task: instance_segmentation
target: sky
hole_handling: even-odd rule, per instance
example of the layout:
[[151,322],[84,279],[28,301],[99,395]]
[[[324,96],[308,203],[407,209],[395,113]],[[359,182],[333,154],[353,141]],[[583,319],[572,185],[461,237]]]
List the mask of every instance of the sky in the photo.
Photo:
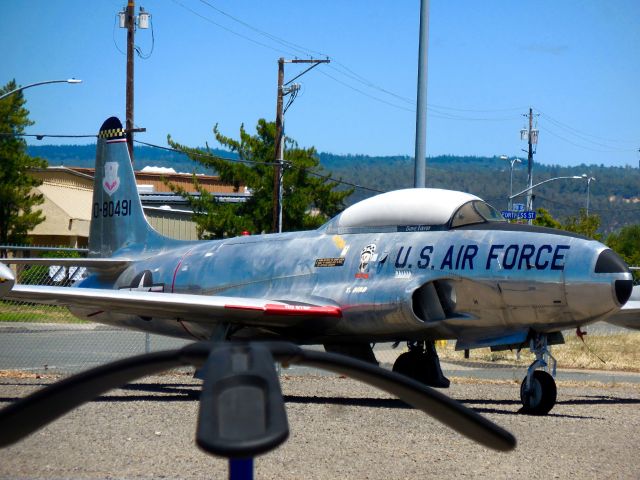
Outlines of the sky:
[[[335,154],[414,155],[420,0],[334,0],[312,1],[202,0],[136,0],[136,9],[141,6],[152,15],[152,29],[137,29],[135,42],[144,58],[135,59],[135,126],[148,129],[135,139],[165,146],[168,133],[182,145],[218,147],[211,131],[216,123],[223,134],[237,138],[241,123],[252,133],[259,118],[275,119],[278,58],[330,58],[331,64],[319,66],[300,77],[301,91],[285,115],[286,133],[300,145]],[[504,155],[526,158],[526,143],[519,139],[529,108],[534,108],[534,128],[540,129],[535,162],[564,165],[593,164],[609,166],[640,166],[640,2],[636,0],[541,0],[534,2],[502,0],[431,0],[429,12],[427,155]],[[4,46],[0,68],[0,86],[14,78],[20,85],[55,79],[78,78],[82,83],[37,86],[24,91],[33,124],[27,133],[72,135],[96,133],[105,118],[114,115],[125,121],[126,30],[118,28],[115,15],[125,6],[125,0],[37,0],[4,2],[0,24],[0,44]],[[28,138],[28,144],[92,143],[91,139]],[[304,65],[285,64],[285,82],[305,69]]]

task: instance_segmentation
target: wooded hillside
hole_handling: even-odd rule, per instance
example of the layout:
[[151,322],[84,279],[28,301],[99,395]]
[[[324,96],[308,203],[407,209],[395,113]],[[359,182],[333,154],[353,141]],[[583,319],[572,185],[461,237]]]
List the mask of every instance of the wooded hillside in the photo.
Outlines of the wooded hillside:
[[[581,165],[569,167],[535,164],[534,169],[534,183],[553,177],[587,174],[596,178],[590,188],[590,212],[601,216],[601,231],[606,234],[618,230],[624,225],[640,223],[640,169],[628,167],[606,167],[602,165]],[[427,186],[465,191],[477,195],[501,210],[506,209],[509,189],[509,163],[496,157],[461,157],[450,155],[429,158],[427,164]],[[413,159],[407,156],[381,157],[319,153],[320,162],[324,169],[336,178],[381,191],[412,187],[413,183]],[[575,216],[587,205],[586,180],[556,180],[535,189],[534,206],[548,209],[554,217],[561,220],[569,216]],[[51,166],[59,165],[92,167],[95,159],[95,145],[69,146],[29,146],[29,154],[46,158]],[[181,154],[149,147],[136,147],[135,154],[136,169],[148,165],[172,167],[179,172],[192,172],[201,168]],[[514,169],[513,180],[514,193],[526,188],[526,164],[520,164]],[[351,204],[376,192],[357,188],[347,201]],[[229,158],[234,157],[231,153],[217,149],[212,153]]]

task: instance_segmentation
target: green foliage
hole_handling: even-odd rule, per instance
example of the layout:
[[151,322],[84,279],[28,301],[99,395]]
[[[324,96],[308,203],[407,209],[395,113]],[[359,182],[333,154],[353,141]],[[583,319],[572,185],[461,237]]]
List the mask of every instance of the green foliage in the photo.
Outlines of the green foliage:
[[[620,255],[629,266],[640,267],[640,224],[625,226],[619,232],[610,234],[606,240],[606,244]],[[636,282],[640,281],[640,271],[634,271],[634,277]]]
[[578,216],[571,216],[567,218],[562,227],[562,229],[570,232],[577,233],[596,240],[601,240],[602,235],[596,232],[600,226],[600,219],[599,215],[587,215],[585,210],[581,209]]
[[[46,167],[46,160],[32,157],[26,153],[27,149],[26,142],[16,135],[24,133],[24,128],[33,124],[29,119],[22,92],[18,92],[0,100],[0,132],[14,134],[0,136],[0,245],[26,243],[28,231],[32,229],[44,220],[42,212],[33,208],[43,203],[43,196],[33,193],[32,189],[42,183],[29,174],[29,169]],[[9,92],[17,88],[15,81],[11,81],[0,89],[0,95]],[[7,252],[0,252],[1,256]]]
[[196,230],[199,239],[210,238],[222,238],[228,233],[235,235],[245,230],[250,231],[254,224],[239,215],[239,205],[237,204],[220,202],[209,192],[201,187],[195,174],[193,176],[193,184],[195,191],[200,195],[193,195],[182,187],[165,181],[172,191],[186,199],[194,214],[194,220],[196,223]]
[[599,241],[603,235],[596,233],[600,225],[600,217],[597,215],[591,215],[587,216],[585,210],[581,209],[578,216],[570,216],[565,219],[564,224],[553,218],[550,212],[543,208],[538,208],[536,218],[533,222],[534,225],[558,229],[579,234]]
[[536,217],[533,221],[533,224],[538,226],[559,229],[563,228],[562,227],[561,223],[555,219],[553,217],[549,211],[544,208],[538,208]]
[[[273,184],[275,149],[275,123],[260,119],[257,124],[255,136],[250,134],[241,126],[239,140],[222,135],[216,125],[214,129],[216,140],[226,149],[238,155],[238,161],[232,161],[209,154],[203,155],[203,151],[178,144],[169,137],[168,141],[171,146],[185,153],[195,161],[206,167],[215,169],[223,182],[235,185],[243,184],[250,189],[252,195],[245,203],[223,204],[202,189],[194,174],[194,186],[201,198],[195,198],[176,186],[170,185],[173,191],[187,199],[196,213],[194,218],[198,225],[198,232],[201,238],[239,235],[244,230],[257,233],[270,232],[272,227]],[[283,178],[283,231],[292,231],[316,228],[344,208],[344,200],[351,194],[351,190],[336,191],[338,184],[321,176],[312,175],[320,171],[319,162],[314,148],[300,148],[295,141],[287,139],[284,152],[285,168]]]

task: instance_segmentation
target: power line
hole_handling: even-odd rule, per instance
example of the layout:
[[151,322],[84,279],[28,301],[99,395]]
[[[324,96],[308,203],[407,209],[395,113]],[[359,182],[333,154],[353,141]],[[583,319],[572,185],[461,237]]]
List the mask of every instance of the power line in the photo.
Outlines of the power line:
[[583,145],[575,142],[549,129],[550,128],[540,127],[540,129],[565,142],[582,149],[591,151],[595,152],[606,153],[634,152],[637,150],[633,148],[629,149],[621,149],[611,148],[608,146],[604,146],[608,149],[598,149]]
[[230,14],[214,6],[206,0],[201,0],[199,1],[212,9],[238,23],[284,46],[298,51],[307,56],[314,56],[311,54],[315,54],[319,56],[326,56],[324,53],[315,51],[299,45],[265,31],[253,26]]
[[[221,157],[207,153],[190,152],[189,154],[177,149],[169,147],[165,147],[138,140],[134,142],[140,144],[150,147],[181,154],[187,156],[194,156],[206,158],[211,158],[219,160],[247,164],[258,164],[271,166],[276,164],[276,162],[266,162]],[[283,161],[284,165],[291,168],[295,168],[301,170],[306,170],[308,174],[339,184],[345,185],[364,190],[380,193],[384,193],[384,191],[337,179],[334,178],[329,175],[325,175],[287,161]]]
[[[173,0],[173,2],[195,15],[212,24],[230,33],[262,47],[269,49],[278,53],[282,53],[283,50],[275,48],[269,45],[265,44],[233,30],[205,16],[185,5],[178,0]],[[295,56],[292,52],[287,51],[286,53]]]
[[[553,204],[565,207],[570,209],[574,209],[579,210],[584,208],[584,206],[565,202],[552,199],[536,193],[536,199],[542,200]],[[590,210],[596,212],[606,212],[604,213],[613,212],[620,213],[635,212],[640,211],[640,208],[621,208],[617,207],[607,208],[599,207],[601,208],[592,208],[591,206]]]
[[[256,27],[236,17],[213,5],[208,0],[200,0],[200,2],[222,15],[285,48],[277,48],[254,39],[227,27],[205,16],[185,5],[178,0],[172,1],[192,13],[232,34],[261,46],[280,53],[285,53],[291,56],[295,56],[291,49],[301,54],[313,57],[314,55],[328,57],[325,53],[294,43]],[[467,121],[500,121],[513,119],[511,117],[493,118],[487,118],[467,117],[448,113],[441,110],[449,110],[457,112],[492,113],[520,110],[520,107],[497,109],[466,109],[433,104],[428,104],[427,107],[436,118]],[[415,99],[398,94],[380,86],[356,72],[343,63],[332,59],[337,66],[328,65],[334,72],[409,105],[415,105]],[[365,92],[325,72],[321,72],[326,76],[337,83],[381,103],[410,112],[415,114],[415,108],[404,107]]]
[[166,147],[151,143],[138,140],[135,140],[135,143],[162,150],[181,154],[187,156],[194,156],[202,158],[208,158],[218,160],[228,161],[236,163],[249,164],[253,165],[258,164],[270,166],[274,165],[277,162],[261,162],[263,161],[246,160],[238,158],[230,158],[222,157],[209,153],[191,152],[187,153],[181,150],[170,147]]
[[319,72],[324,75],[340,84],[361,94],[372,99],[377,101],[388,105],[398,109],[413,113],[415,113],[415,109],[404,107],[390,102],[374,96],[359,89],[342,81],[323,71]]
[[624,143],[633,145],[637,145],[637,140],[635,141],[631,140],[613,139],[602,137],[581,131],[571,126],[556,119],[536,108],[535,110],[542,116],[560,128],[568,131],[572,134],[587,141],[595,143],[602,146],[609,146],[607,145],[603,145],[592,141],[585,137],[594,138],[605,142],[614,143]]
[[97,139],[98,135],[96,134],[76,135],[54,134],[28,134],[8,133],[4,133],[0,132],[0,136],[27,137],[34,137],[40,140],[44,138],[90,138],[92,137]]

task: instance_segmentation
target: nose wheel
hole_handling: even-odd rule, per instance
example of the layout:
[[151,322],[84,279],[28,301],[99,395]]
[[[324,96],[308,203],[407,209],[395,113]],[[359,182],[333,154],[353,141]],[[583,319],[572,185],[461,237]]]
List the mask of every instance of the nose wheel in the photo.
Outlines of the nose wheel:
[[[547,338],[546,334],[537,334],[530,341],[530,349],[536,355],[536,359],[530,366],[526,376],[521,383],[520,395],[523,407],[519,412],[531,415],[545,415],[554,407],[557,397],[557,388],[554,378],[556,370],[556,360],[550,353],[548,349]],[[552,364],[552,374],[540,369],[548,369],[550,360]]]

